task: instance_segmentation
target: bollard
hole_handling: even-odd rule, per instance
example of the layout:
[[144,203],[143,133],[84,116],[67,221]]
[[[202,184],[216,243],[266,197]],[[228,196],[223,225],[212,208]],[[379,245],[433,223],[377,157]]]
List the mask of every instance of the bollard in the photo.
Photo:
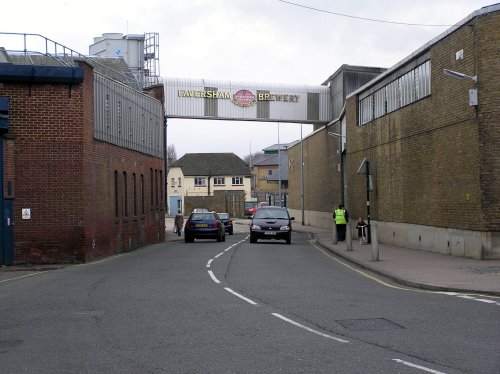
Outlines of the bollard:
[[333,226],[333,235],[332,240],[333,244],[337,244],[337,233],[335,220],[334,219]]
[[372,240],[371,241],[372,249],[372,253],[371,260],[374,261],[379,261],[379,250],[378,243],[377,224],[374,222],[372,222],[371,225],[372,226],[371,231],[371,236]]
[[351,226],[348,222],[346,225],[346,237],[347,251],[351,251],[353,250],[352,243],[352,239]]

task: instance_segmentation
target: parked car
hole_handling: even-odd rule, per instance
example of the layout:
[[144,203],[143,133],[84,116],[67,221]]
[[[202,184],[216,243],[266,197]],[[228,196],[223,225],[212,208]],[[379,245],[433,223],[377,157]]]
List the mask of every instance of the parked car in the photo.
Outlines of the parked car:
[[268,203],[266,202],[259,202],[261,203],[257,203],[256,205],[249,208],[245,210],[245,215],[248,217],[252,217],[256,210],[264,206],[268,206]]
[[249,209],[253,208],[259,203],[252,201],[248,201],[244,203],[244,209],[245,217],[251,217],[252,214],[250,213]]
[[186,222],[184,228],[184,238],[186,243],[192,242],[196,239],[200,238],[211,238],[215,239],[219,242],[225,241],[225,231],[224,224],[217,213],[213,212],[192,212]]
[[224,224],[225,230],[229,235],[233,235],[233,222],[228,213],[218,213],[219,216]]
[[195,208],[194,210],[193,208],[193,213],[204,213],[209,212],[209,210],[205,208]]
[[285,240],[287,244],[291,244],[292,226],[292,221],[296,218],[290,216],[286,208],[271,206],[264,206],[256,210],[252,218],[250,226],[250,243],[256,243],[258,239],[275,240]]

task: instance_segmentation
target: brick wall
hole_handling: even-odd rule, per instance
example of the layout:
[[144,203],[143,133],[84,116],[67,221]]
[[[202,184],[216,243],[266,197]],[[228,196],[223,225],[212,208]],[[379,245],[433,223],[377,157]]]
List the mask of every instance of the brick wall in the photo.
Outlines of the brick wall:
[[500,72],[500,27],[500,12],[483,15],[474,26],[474,42],[476,46],[477,60],[478,90],[480,105],[478,113],[480,121],[479,138],[479,161],[482,207],[485,219],[484,226],[486,230],[500,232],[500,98],[500,86],[499,82]]
[[[366,216],[366,179],[355,173],[363,158],[367,157],[374,174],[375,189],[370,195],[372,218],[381,221],[398,222],[459,229],[485,231],[492,230],[499,231],[499,191],[498,174],[500,158],[500,140],[497,122],[499,106],[498,96],[498,34],[499,14],[491,14],[474,20],[446,37],[430,48],[432,92],[430,96],[371,122],[364,126],[358,126],[357,96],[349,98],[346,105],[348,148],[347,152],[348,162],[349,207],[353,216]],[[475,87],[471,80],[457,80],[443,74],[444,68],[479,76],[478,90],[480,99],[478,110],[468,105],[468,90]],[[455,61],[455,52],[464,49],[464,60]]]
[[[325,128],[322,130],[314,133],[303,140],[302,148],[304,165],[303,167],[304,209],[309,211],[326,212],[332,212],[334,208],[340,203],[341,197],[341,174],[338,170],[338,166],[340,162],[340,157],[337,152],[338,138],[329,136],[326,132],[334,130]],[[288,149],[289,165],[289,202],[288,206],[292,209],[301,209],[301,180],[302,176],[301,165],[302,156],[300,143]]]
[[[163,160],[94,140],[93,134],[93,73],[90,67],[81,62],[85,72],[85,78],[82,84],[74,86],[55,84],[32,84],[0,83],[0,94],[10,97],[10,128],[6,144],[5,171],[6,183],[12,180],[14,203],[14,242],[16,263],[43,263],[83,261],[164,240],[164,204],[162,190]],[[130,213],[133,205],[132,184],[132,174],[145,176],[145,213],[125,218],[123,210],[124,202],[124,171],[128,178],[128,204]],[[115,170],[118,174],[118,214],[115,215]],[[31,220],[21,220],[22,208],[31,208]],[[152,187],[155,198],[151,206],[149,197]],[[153,188],[150,182],[151,169],[155,175]]]

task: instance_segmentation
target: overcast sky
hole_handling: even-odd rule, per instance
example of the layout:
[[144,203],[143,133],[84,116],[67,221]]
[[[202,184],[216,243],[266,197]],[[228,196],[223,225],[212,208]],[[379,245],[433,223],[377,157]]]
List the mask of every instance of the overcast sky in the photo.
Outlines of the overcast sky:
[[[448,28],[444,26],[414,26],[376,22],[330,14],[339,13],[351,16],[403,23],[434,25],[451,25],[461,20],[475,10],[495,2],[476,0],[416,0],[412,1],[390,0],[295,0],[288,2],[276,0],[113,0],[99,1],[47,0],[2,1],[0,31],[41,34],[83,54],[88,54],[88,48],[94,38],[104,33],[143,34],[147,32],[158,32],[160,43],[160,74],[166,77],[195,78],[270,83],[305,84],[314,85],[322,83],[343,64],[380,67],[391,67]],[[233,152],[242,158],[278,142],[285,143],[300,139],[301,124],[281,124],[270,123],[170,119],[168,123],[168,143],[175,145],[178,158],[186,153],[203,152]],[[303,137],[311,132],[311,126],[303,125]],[[318,9],[314,10],[290,4],[290,2]]]

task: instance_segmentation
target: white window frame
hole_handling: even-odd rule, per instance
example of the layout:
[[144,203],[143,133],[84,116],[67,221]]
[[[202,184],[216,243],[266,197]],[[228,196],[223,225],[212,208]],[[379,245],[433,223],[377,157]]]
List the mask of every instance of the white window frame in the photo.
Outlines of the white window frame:
[[243,177],[232,177],[232,185],[235,186],[239,186],[244,184]]
[[214,186],[220,186],[225,185],[225,177],[214,177],[213,180]]
[[195,177],[194,180],[194,186],[197,187],[202,187],[206,186],[206,178],[204,177]]

